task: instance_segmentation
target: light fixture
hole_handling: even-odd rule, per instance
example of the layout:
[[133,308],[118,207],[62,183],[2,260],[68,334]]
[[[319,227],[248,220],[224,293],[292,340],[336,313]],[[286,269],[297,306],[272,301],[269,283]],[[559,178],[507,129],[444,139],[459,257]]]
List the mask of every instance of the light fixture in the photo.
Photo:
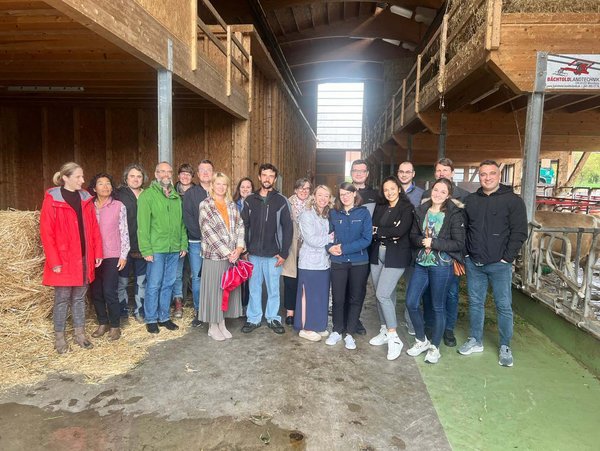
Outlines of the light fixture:
[[415,10],[415,16],[414,21],[419,22],[429,25],[432,23],[437,13],[435,9],[428,8],[424,7],[417,7]]
[[8,91],[17,92],[82,92],[86,89],[84,87],[64,86],[8,86],[7,89]]
[[415,51],[416,47],[416,44],[411,43],[407,42],[403,42],[402,44],[402,48],[403,48],[410,51]]
[[390,11],[395,14],[403,17],[409,19],[411,19],[413,15],[413,11],[407,8],[402,7],[400,6],[394,5],[390,7]]
[[382,38],[382,41],[386,42],[393,45],[399,46],[401,42],[402,41],[392,39]]

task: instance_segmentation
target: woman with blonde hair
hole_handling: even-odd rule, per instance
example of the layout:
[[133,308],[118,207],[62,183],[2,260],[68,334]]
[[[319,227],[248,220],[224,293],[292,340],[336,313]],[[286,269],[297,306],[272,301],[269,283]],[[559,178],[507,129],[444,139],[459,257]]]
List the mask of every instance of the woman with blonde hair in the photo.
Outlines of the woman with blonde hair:
[[54,174],[53,181],[56,186],[47,190],[42,207],[40,221],[41,240],[46,258],[43,276],[43,285],[55,287],[53,315],[55,336],[55,348],[60,355],[68,351],[68,345],[65,338],[65,329],[69,306],[73,320],[75,342],[80,346],[87,349],[93,347],[85,333],[85,297],[88,286],[95,278],[95,268],[101,265],[103,255],[101,238],[92,196],[82,188],[84,181],[83,170],[78,164],[71,162],[64,164],[59,171]]
[[244,235],[244,225],[237,207],[231,197],[230,180],[224,173],[218,172],[213,176],[211,185],[208,191],[208,197],[199,204],[199,222],[202,238],[202,255],[204,260],[202,267],[199,316],[199,320],[209,323],[208,336],[219,342],[232,337],[231,333],[226,328],[224,318],[236,318],[242,315],[240,287],[236,288],[230,294],[228,307],[226,311],[222,311],[222,303],[223,291],[221,287],[221,280],[224,273],[231,265],[236,262],[245,248]]
[[324,185],[318,185],[306,204],[306,208],[299,216],[299,226],[303,239],[303,243],[299,250],[298,271],[298,286],[294,325],[295,329],[299,331],[299,336],[310,341],[320,341],[323,336],[327,336],[327,319],[330,279],[330,264],[329,255],[325,246],[332,241],[329,231],[329,211],[333,206],[331,189]]

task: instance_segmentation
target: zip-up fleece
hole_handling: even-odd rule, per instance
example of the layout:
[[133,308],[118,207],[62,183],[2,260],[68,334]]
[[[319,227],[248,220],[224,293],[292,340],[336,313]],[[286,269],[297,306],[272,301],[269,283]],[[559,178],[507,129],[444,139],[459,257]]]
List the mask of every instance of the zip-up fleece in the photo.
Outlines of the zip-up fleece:
[[327,251],[332,245],[341,244],[342,255],[338,256],[330,255],[330,259],[332,263],[367,263],[369,259],[368,247],[370,246],[372,239],[372,221],[370,211],[364,206],[360,206],[352,208],[348,211],[342,210],[331,210],[329,218],[330,228],[334,233],[334,243],[331,243],[326,246]]
[[245,198],[242,216],[245,227],[245,240],[248,254],[264,257],[273,257],[277,255],[284,259],[288,259],[289,251],[293,237],[293,227],[288,200],[276,190],[271,190],[264,202],[258,191]]
[[138,239],[140,251],[144,257],[150,256],[157,253],[171,253],[183,251],[187,251],[188,243],[186,231],[182,217],[182,204],[180,196],[172,186],[169,198],[164,195],[163,190],[158,181],[153,181],[149,188],[143,191],[138,199]]
[[498,190],[488,196],[484,194],[481,188],[466,198],[465,203],[467,238],[466,243],[467,253],[474,262],[482,264],[494,263],[503,260],[509,263],[513,262],[527,237],[528,231],[525,205],[522,199],[514,193],[511,187],[500,184]]
[[[59,186],[49,189],[46,193],[41,210],[40,225],[41,238],[46,259],[44,265],[43,284],[47,286],[84,286],[83,260],[85,256],[86,282],[91,283],[95,277],[95,259],[103,257],[101,237],[92,197],[87,191],[80,190],[79,194],[81,198],[82,216],[84,223],[84,228],[86,255],[82,257],[77,214],[64,199]],[[62,266],[61,272],[56,274],[53,270],[57,266]]]
[[[432,240],[431,245],[433,250],[446,252],[449,256],[464,264],[465,235],[465,219],[463,209],[464,205],[459,201],[455,199],[452,199],[447,203],[444,221],[437,237]],[[432,204],[431,199],[424,199],[423,203],[415,209],[413,224],[410,237],[413,246],[418,249],[423,248],[422,240],[426,237],[422,227],[426,215]]]

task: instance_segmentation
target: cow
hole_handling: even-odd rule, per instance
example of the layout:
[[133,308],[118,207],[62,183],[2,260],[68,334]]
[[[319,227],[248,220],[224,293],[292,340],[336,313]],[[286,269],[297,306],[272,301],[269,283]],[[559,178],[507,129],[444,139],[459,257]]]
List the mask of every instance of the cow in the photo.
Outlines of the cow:
[[[541,211],[535,211],[535,222],[543,227],[550,228],[598,228],[600,225],[600,218],[597,218],[592,215],[567,212]],[[582,233],[580,256],[580,265],[585,265],[591,248],[593,237],[590,233]],[[571,262],[576,258],[577,246],[577,233],[569,233],[567,236],[571,245],[571,252],[569,258]],[[531,249],[534,254],[536,252],[542,235],[534,228],[532,232],[531,243],[532,241]],[[554,241],[552,249],[554,252],[563,253],[563,239],[558,239]],[[595,257],[599,256],[597,248]],[[562,237],[562,233],[557,235]]]

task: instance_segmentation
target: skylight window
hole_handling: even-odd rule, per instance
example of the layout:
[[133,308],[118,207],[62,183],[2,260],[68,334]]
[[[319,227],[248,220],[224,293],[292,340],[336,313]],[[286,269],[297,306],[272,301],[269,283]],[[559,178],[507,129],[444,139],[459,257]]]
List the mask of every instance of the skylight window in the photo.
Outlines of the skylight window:
[[317,132],[317,149],[361,150],[362,138],[363,98],[364,87],[363,83],[322,83],[318,87]]

